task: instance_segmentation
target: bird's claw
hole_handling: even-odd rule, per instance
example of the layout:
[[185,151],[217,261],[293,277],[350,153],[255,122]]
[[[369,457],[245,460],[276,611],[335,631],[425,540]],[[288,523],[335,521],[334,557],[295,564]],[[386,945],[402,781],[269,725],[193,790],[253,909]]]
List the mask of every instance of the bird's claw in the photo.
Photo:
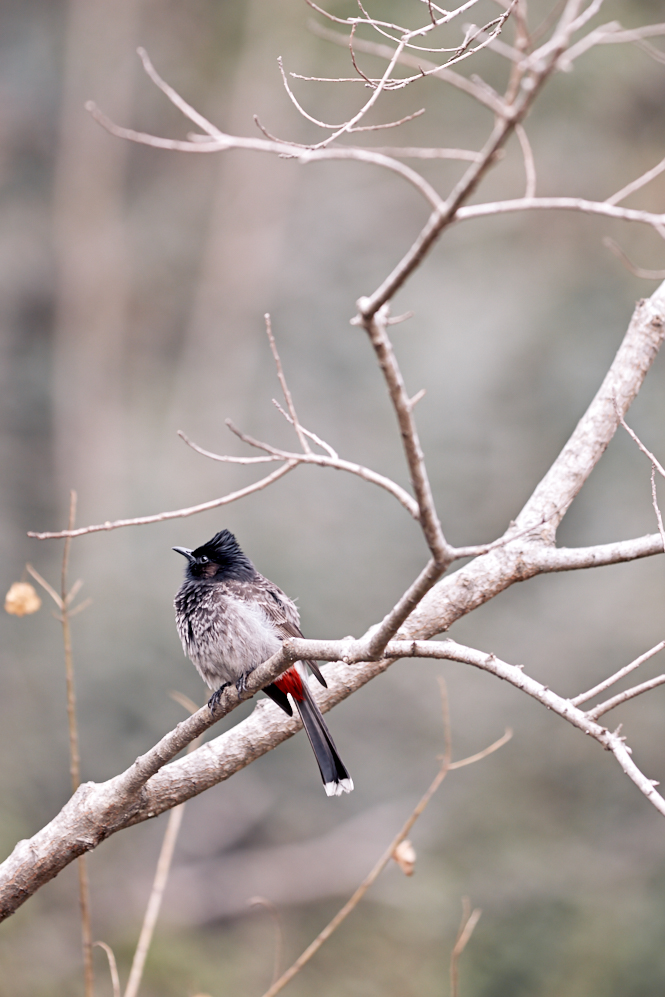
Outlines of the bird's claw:
[[228,687],[230,683],[224,683],[213,693],[208,702],[208,708],[213,715],[216,709],[219,705],[224,690]]
[[238,695],[241,700],[250,698],[254,693],[247,694],[247,681],[250,673],[244,673],[236,680],[236,687]]

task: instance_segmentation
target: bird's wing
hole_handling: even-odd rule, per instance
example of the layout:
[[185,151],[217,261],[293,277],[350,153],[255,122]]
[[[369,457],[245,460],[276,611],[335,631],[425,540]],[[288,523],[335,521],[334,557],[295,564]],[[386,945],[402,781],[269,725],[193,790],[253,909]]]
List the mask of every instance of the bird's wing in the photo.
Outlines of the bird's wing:
[[[280,639],[291,637],[301,638],[304,636],[299,626],[299,613],[293,601],[277,586],[262,575],[258,575],[256,579],[249,581],[230,581],[226,583],[239,597],[260,605],[273,625]],[[321,684],[328,686],[315,661],[307,660],[306,663]]]

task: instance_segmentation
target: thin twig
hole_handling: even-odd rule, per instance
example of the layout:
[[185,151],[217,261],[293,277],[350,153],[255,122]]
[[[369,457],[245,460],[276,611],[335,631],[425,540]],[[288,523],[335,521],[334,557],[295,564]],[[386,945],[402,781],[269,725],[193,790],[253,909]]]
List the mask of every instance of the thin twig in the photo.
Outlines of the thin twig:
[[[70,494],[70,501],[68,527],[69,536],[65,539],[61,568],[61,584],[60,601],[65,667],[70,757],[70,771],[72,792],[76,792],[80,784],[80,754],[76,712],[76,700],[69,609],[72,594],[67,591],[67,577],[71,540],[71,532],[74,528],[77,499],[76,492],[72,490]],[[81,917],[82,943],[84,968],[84,985],[86,997],[94,997],[94,973],[92,953],[92,938],[88,874],[85,854],[81,855],[78,860],[79,898]]]
[[[496,113],[502,113],[502,105],[500,100],[486,92],[476,84],[454,70],[438,67],[433,63],[411,54],[407,51],[400,54],[396,63],[418,70],[426,72],[431,71],[431,75],[435,76],[459,89]],[[395,49],[383,44],[363,39],[355,39],[354,44],[356,50],[375,55],[384,59],[391,59]],[[309,24],[310,30],[319,37],[345,47],[348,43],[346,36],[337,31],[325,28],[312,20]],[[413,76],[414,81],[419,77]]]
[[[185,802],[171,809],[162,844],[151,891],[125,991],[124,997],[136,997],[141,983],[145,963],[152,940],[170,870],[175,847],[184,814]],[[198,705],[180,695],[172,693],[172,697],[180,702],[186,702],[186,706],[193,715],[198,709]],[[196,749],[200,745],[204,735],[201,734],[187,746],[187,754]]]
[[658,164],[608,198],[606,203],[613,205],[618,204],[632,193],[649,183],[653,179],[665,171],[665,157]]
[[113,997],[121,997],[121,993],[120,984],[116,961],[114,953],[111,947],[106,943],[102,941],[95,941],[93,944],[103,949],[107,956],[112,985]]
[[624,417],[619,409],[615,398],[614,402],[619,422],[636,444],[641,451],[646,455],[651,462],[653,467],[655,467],[661,476],[665,477],[665,470],[655,456],[641,441],[637,435],[627,424]]
[[458,961],[473,932],[482,912],[480,908],[476,908],[471,913],[469,899],[464,896],[462,918],[454,946],[451,953],[450,968],[451,997],[458,997],[459,991],[458,987],[459,981]]
[[277,370],[277,374],[291,419],[294,428],[299,440],[302,450],[306,453],[312,452],[306,436],[302,430],[297,415],[294,403],[284,373],[279,353],[277,349],[275,339],[273,334],[270,315],[267,312],[264,316],[266,331]]
[[577,706],[585,702],[604,691],[665,648],[665,640],[663,640],[649,650],[591,689],[569,700],[573,705]]
[[661,64],[665,64],[665,53],[650,43],[643,40],[639,40],[635,44],[651,58]]
[[151,80],[182,113],[205,132],[214,139],[221,140],[225,138],[224,134],[198,111],[190,105],[168,84],[162,79],[155,69],[145,49],[139,46],[137,52],[142,62],[144,70]]
[[349,47],[352,64],[359,77],[366,82],[369,86],[374,87],[375,85],[359,68],[356,62],[353,46],[354,37],[357,25],[355,23],[352,27],[349,38]]
[[650,225],[658,231],[665,225],[665,213],[656,213],[634,209],[628,209],[602,202],[575,197],[536,197],[504,200],[493,202],[463,206],[458,209],[455,216],[456,221],[466,221],[472,219],[523,211],[558,210],[569,210]]
[[259,896],[254,896],[248,902],[249,905],[262,907],[268,911],[273,922],[274,930],[274,945],[273,970],[271,986],[275,984],[281,973],[284,943],[283,930],[279,911],[275,904],[265,897]]
[[361,318],[357,323],[363,325],[369,337],[385,380],[398,421],[411,480],[419,511],[419,520],[434,561],[444,570],[450,558],[450,549],[444,536],[436,510],[422,450],[409,397],[404,384],[403,378],[386,329],[388,309]]
[[662,280],[665,279],[665,270],[652,270],[641,268],[632,263],[632,262],[615,240],[610,237],[603,237],[603,243],[624,265],[632,274],[639,278],[644,279]]
[[558,510],[554,509],[548,517],[545,513],[536,523],[531,523],[527,526],[515,532],[510,529],[501,537],[496,540],[486,544],[478,545],[472,545],[451,548],[451,555],[454,561],[466,557],[477,557],[485,554],[505,546],[522,537],[537,530],[541,526],[545,524],[552,518],[557,515]]
[[29,573],[44,589],[52,598],[62,613],[63,607],[61,597],[53,588],[39,573],[30,563],[26,563],[26,569]]
[[157,865],[156,871],[137,946],[134,956],[124,997],[136,997],[141,981],[145,963],[153,935],[169,873],[176,841],[179,833],[186,804],[182,803],[170,811]]
[[[393,270],[372,294],[360,298],[357,303],[361,318],[367,319],[375,315],[380,308],[393,297],[420,264],[445,228],[465,213],[465,217],[477,216],[483,212],[475,205],[462,208],[463,203],[477,187],[481,179],[493,163],[496,153],[503,148],[516,125],[522,122],[549,76],[555,71],[559,57],[569,44],[574,16],[580,5],[576,0],[570,0],[547,47],[547,58],[541,57],[532,65],[530,87],[519,91],[514,101],[499,118],[486,143],[479,161],[471,165],[449,195],[443,207],[434,211],[418,237]],[[528,198],[521,201],[522,206],[543,206],[548,199]],[[657,225],[662,226],[665,220],[662,216],[657,218]],[[604,205],[605,210],[617,210],[613,205]],[[491,213],[502,210],[495,204]],[[509,202],[499,202],[504,208]]]
[[535,163],[533,152],[524,127],[521,124],[516,126],[516,134],[520,144],[523,156],[526,178],[525,198],[533,198],[536,194],[536,187],[537,179]]
[[654,509],[663,546],[663,550],[665,553],[665,530],[663,526],[663,521],[660,509],[658,504],[656,484],[655,476],[656,470],[656,466],[652,462],[651,477],[651,482],[652,504]]
[[348,129],[349,133],[354,133],[382,130],[396,128],[421,116],[426,112],[424,107],[399,119],[393,121],[371,125],[357,126]]
[[662,675],[631,688],[623,692],[600,704],[586,713],[592,720],[596,720],[603,715],[616,707],[632,699],[661,685],[665,684],[665,675]]
[[[302,432],[316,444],[326,451],[329,456],[334,459],[338,459],[339,456],[332,446],[322,439],[316,434],[308,430],[301,426]],[[293,423],[291,416],[286,412],[276,399],[272,399],[273,404],[288,422]]]
[[[225,136],[224,140],[186,141],[164,138],[122,127],[116,124],[99,110],[91,100],[84,105],[94,119],[111,134],[136,143],[166,150],[210,154],[236,148],[269,153],[294,159],[301,163],[306,163],[332,159],[364,162],[390,170],[407,180],[427,199],[431,206],[435,208],[443,202],[432,186],[417,172],[399,161],[363,148],[346,146],[329,149],[322,143],[314,146],[304,145],[274,138],[269,141],[237,136]],[[259,123],[259,127],[267,134],[266,130]]]
[[451,771],[467,766],[483,759],[493,753],[513,738],[513,730],[507,727],[503,736],[481,751],[475,754],[449,764],[448,769]]
[[[265,450],[272,455],[271,459],[292,462],[294,466],[298,464],[309,464],[341,470],[354,474],[369,482],[376,484],[393,494],[417,521],[419,517],[418,505],[409,493],[394,481],[361,465],[335,457],[331,457],[311,452],[304,454],[283,451],[268,444],[257,440],[238,429],[231,421],[227,420],[226,424],[236,436],[248,445]],[[179,436],[195,451],[211,459],[224,462],[238,462],[237,458],[213,453],[202,448],[191,441],[180,431]],[[320,444],[327,449],[326,444]],[[314,439],[314,433],[310,438]]]
[[28,532],[28,536],[39,539],[52,539],[81,536],[91,533],[116,529],[131,526],[136,526],[150,524],[178,518],[184,518],[211,509],[226,505],[264,488],[276,481],[297,466],[298,460],[287,461],[287,462],[275,471],[249,486],[209,502],[190,507],[148,516],[106,522],[69,531],[49,532]]

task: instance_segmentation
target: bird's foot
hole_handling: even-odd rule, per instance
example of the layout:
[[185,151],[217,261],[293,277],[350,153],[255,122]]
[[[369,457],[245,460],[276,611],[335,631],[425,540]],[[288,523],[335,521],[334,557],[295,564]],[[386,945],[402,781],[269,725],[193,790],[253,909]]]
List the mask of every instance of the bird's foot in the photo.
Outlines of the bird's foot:
[[243,700],[251,698],[254,693],[247,693],[247,681],[251,672],[247,672],[242,674],[236,681],[236,688],[240,699]]
[[208,702],[208,707],[211,713],[214,713],[220,702],[221,697],[224,691],[231,683],[224,683],[213,693]]

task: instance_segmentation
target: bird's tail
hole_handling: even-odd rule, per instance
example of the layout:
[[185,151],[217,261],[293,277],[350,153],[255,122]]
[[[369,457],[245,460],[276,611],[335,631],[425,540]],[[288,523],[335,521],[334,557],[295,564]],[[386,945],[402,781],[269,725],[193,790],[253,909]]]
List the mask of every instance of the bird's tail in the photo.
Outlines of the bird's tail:
[[337,751],[335,744],[319,709],[308,686],[304,666],[298,663],[278,678],[273,685],[277,687],[277,696],[273,687],[264,689],[286,712],[291,713],[286,694],[290,693],[296,705],[320,769],[325,791],[328,796],[340,795],[353,790],[353,782]]
[[293,697],[320,769],[325,791],[328,796],[335,796],[354,790],[353,782],[339,755],[334,742],[321,713],[308,687],[306,680],[303,680],[303,699]]

